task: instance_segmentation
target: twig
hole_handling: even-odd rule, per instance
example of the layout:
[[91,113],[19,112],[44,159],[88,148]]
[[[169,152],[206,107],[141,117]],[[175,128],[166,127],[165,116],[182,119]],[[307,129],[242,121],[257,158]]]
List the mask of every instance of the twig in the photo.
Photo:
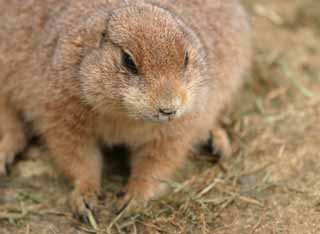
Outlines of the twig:
[[97,223],[93,214],[90,210],[88,213],[88,218],[89,222],[93,229],[97,231],[99,229]]
[[81,226],[79,226],[75,227],[81,231],[91,234],[97,234],[98,233],[97,230],[89,229],[86,228]]
[[112,234],[112,229],[115,225],[121,218],[131,207],[131,202],[129,202],[129,204],[112,220],[107,229],[107,233],[110,234]]
[[29,234],[30,234],[30,224],[27,224],[26,228],[26,232],[24,233]]
[[266,210],[264,206],[262,213],[262,214],[256,225],[254,226],[251,232],[251,234],[254,234],[258,229],[261,225],[264,219],[266,214],[265,210]]
[[218,182],[217,178],[215,181],[214,179],[214,182],[210,184],[199,192],[196,196],[196,198],[200,198],[201,197],[207,193],[213,188],[215,187]]

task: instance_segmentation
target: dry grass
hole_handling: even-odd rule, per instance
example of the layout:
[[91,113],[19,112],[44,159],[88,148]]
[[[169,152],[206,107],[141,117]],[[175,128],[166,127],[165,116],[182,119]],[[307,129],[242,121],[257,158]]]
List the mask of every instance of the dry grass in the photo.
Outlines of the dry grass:
[[[105,204],[101,204],[100,220],[97,227],[92,219],[92,227],[82,225],[73,219],[65,206],[64,196],[69,189],[48,165],[41,152],[18,163],[8,181],[0,181],[0,234],[15,233],[46,233],[50,234],[61,233],[154,233],[238,234],[302,234],[320,233],[320,174],[319,169],[320,133],[320,54],[319,31],[320,25],[319,2],[312,0],[277,1],[273,0],[246,0],[245,2],[252,15],[255,34],[256,57],[252,75],[245,86],[245,91],[227,125],[239,149],[233,158],[223,160],[219,165],[213,165],[197,156],[190,159],[190,165],[187,175],[182,175],[182,182],[170,182],[174,193],[154,203],[144,211],[130,217],[117,217],[112,211],[116,193],[123,182],[123,177],[113,174],[106,175],[105,191],[106,195]],[[33,155],[39,149],[32,149],[29,154]]]

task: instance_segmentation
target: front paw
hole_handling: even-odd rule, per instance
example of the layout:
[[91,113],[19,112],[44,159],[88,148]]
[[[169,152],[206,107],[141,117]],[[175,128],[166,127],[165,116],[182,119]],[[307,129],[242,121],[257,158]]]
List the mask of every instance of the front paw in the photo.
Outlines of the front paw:
[[210,154],[219,158],[225,157],[227,158],[231,156],[232,154],[232,146],[230,142],[229,138],[225,130],[224,129],[219,127],[220,128],[215,128],[210,131],[210,138],[208,143],[209,143],[211,151]]
[[132,214],[132,213],[136,213],[143,210],[147,205],[148,203],[148,199],[144,199],[138,195],[136,194],[126,192],[121,198],[120,197],[116,204],[115,211],[117,214],[124,213],[126,216]]
[[126,215],[139,212],[146,208],[151,200],[154,200],[160,196],[160,194],[163,194],[166,186],[159,183],[153,183],[149,182],[151,183],[133,183],[128,186],[125,192],[122,192],[117,203],[116,204],[116,212],[118,213],[122,213],[122,212]]
[[85,192],[81,192],[75,189],[70,195],[69,200],[69,204],[71,208],[73,214],[76,218],[82,222],[89,224],[90,224],[90,220],[91,218],[96,216],[98,206],[99,202],[99,192],[91,191]]

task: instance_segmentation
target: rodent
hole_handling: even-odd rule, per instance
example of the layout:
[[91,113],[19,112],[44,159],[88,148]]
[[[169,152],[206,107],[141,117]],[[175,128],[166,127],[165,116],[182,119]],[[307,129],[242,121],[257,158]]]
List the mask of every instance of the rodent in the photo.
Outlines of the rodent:
[[[0,174],[6,175],[6,166],[12,164],[17,153],[25,148],[27,141],[24,130],[24,122],[31,121],[36,132],[43,137],[57,165],[70,180],[74,188],[70,196],[70,203],[73,213],[80,217],[86,217],[88,210],[95,210],[99,193],[103,160],[99,148],[101,144],[127,144],[132,152],[131,173],[124,197],[120,199],[118,205],[120,209],[129,204],[140,206],[161,194],[165,187],[164,181],[170,180],[176,169],[182,166],[188,151],[196,144],[206,139],[211,128],[218,138],[225,135],[218,122],[222,113],[232,102],[241,85],[250,66],[251,56],[250,28],[247,15],[238,0],[203,0],[200,5],[196,0],[167,1],[73,0],[13,0],[9,2],[2,0],[0,4],[0,104]],[[222,151],[228,148],[218,144]]]

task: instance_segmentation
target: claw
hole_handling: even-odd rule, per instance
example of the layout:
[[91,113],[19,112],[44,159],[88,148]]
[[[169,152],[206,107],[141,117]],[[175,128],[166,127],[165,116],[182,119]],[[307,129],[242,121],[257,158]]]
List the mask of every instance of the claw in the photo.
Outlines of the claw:
[[125,196],[125,192],[123,191],[121,191],[117,193],[116,196],[117,198],[121,198]]
[[13,164],[14,159],[14,155],[12,154],[0,154],[0,177],[4,176],[8,176],[6,175],[10,174],[12,164]]
[[9,175],[11,172],[11,163],[6,163],[5,166],[6,175]]
[[70,198],[70,202],[71,208],[73,212],[74,217],[80,221],[80,222],[91,225],[93,228],[97,228],[97,224],[96,219],[97,213],[98,197],[98,193],[92,192],[93,193],[83,194],[76,191],[73,191]]
[[8,175],[8,169],[9,169],[7,164],[4,162],[0,162],[0,177],[4,177],[4,176]]
[[124,213],[125,216],[127,216],[133,213],[141,212],[140,211],[147,206],[151,198],[147,198],[137,194],[131,194],[127,192],[128,193],[125,193],[123,197],[119,199],[116,205],[116,208],[114,209],[116,214]]

